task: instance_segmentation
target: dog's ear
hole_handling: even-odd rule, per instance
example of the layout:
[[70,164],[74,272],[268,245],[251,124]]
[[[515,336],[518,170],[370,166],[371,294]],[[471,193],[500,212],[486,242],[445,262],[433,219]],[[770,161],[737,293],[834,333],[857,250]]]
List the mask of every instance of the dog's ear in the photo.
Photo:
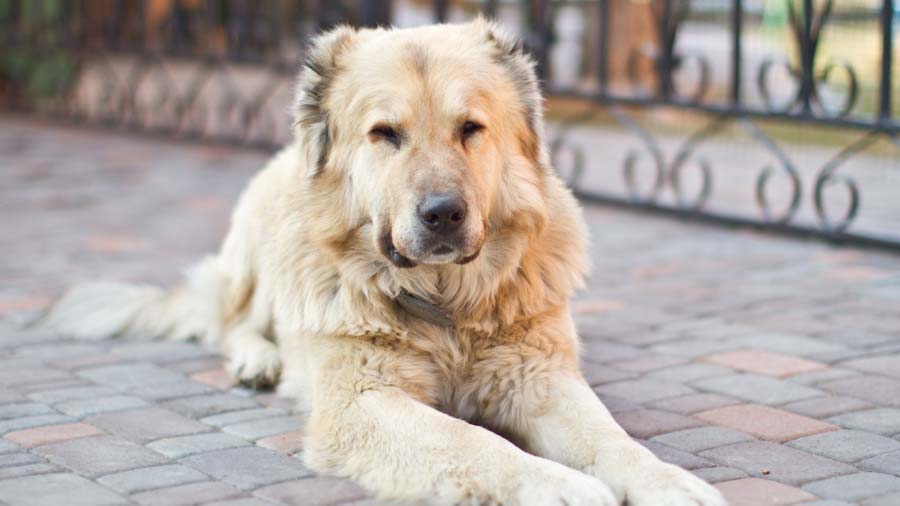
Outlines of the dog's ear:
[[307,158],[307,168],[310,175],[320,174],[327,162],[333,133],[328,111],[325,105],[330,86],[340,69],[340,57],[353,44],[357,31],[351,27],[342,25],[316,36],[310,43],[307,49],[307,55],[298,78],[294,108],[294,126],[296,135],[303,153]]
[[544,156],[542,152],[543,130],[543,102],[538,79],[535,70],[536,64],[533,58],[527,53],[519,39],[509,33],[497,23],[480,17],[474,21],[476,29],[482,32],[486,40],[494,49],[496,61],[504,67],[510,79],[517,90],[525,118],[527,132],[523,139],[523,152],[537,165],[544,165]]

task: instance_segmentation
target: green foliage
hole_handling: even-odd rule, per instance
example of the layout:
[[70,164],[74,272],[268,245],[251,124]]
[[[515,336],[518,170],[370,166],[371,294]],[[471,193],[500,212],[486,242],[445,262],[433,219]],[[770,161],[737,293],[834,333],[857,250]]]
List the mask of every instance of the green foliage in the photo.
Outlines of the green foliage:
[[[66,49],[38,50],[21,45],[16,48],[4,50],[0,55],[0,75],[12,82],[19,92],[31,98],[39,98],[51,96],[60,92],[70,81],[76,69],[75,59]],[[34,35],[40,42],[40,46],[48,48],[60,48],[65,28],[64,21],[71,13],[66,11],[66,0],[36,0],[20,2],[17,19],[12,20],[12,0],[0,0],[0,17],[7,27],[15,26],[18,32],[24,36],[27,42]]]

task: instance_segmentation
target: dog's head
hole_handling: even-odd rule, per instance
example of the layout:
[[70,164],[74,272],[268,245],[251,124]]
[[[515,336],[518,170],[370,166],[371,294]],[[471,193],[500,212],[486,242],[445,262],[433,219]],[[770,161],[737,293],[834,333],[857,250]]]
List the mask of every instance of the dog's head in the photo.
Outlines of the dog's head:
[[349,223],[370,223],[370,243],[396,267],[412,267],[418,264],[466,263],[476,258],[490,233],[513,220],[520,226],[537,226],[543,219],[542,171],[546,169],[541,145],[542,125],[541,100],[532,61],[498,26],[480,19],[465,25],[442,25],[402,30],[336,28],[315,39],[300,77],[295,111],[298,137],[312,184],[331,194]]

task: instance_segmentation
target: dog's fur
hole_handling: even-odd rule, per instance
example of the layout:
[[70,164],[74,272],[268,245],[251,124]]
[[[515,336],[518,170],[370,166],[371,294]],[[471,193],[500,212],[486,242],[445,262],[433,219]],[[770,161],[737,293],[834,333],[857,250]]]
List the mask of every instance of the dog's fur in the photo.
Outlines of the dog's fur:
[[[184,285],[168,293],[151,287],[98,284],[73,288],[53,307],[44,324],[84,338],[131,334],[200,339],[221,346],[236,377],[251,383],[281,382],[281,391],[301,397],[311,408],[304,455],[313,470],[352,478],[381,497],[444,504],[564,505],[614,505],[626,499],[630,506],[724,505],[720,493],[691,474],[663,462],[625,435],[578,371],[579,344],[567,302],[586,272],[586,231],[576,202],[549,165],[543,142],[542,105],[532,61],[507,34],[490,22],[478,20],[472,23],[401,30],[336,28],[316,38],[300,76],[295,107],[296,141],[281,152],[251,182],[234,211],[231,228],[219,254],[195,266]],[[421,195],[437,191],[456,191],[468,204],[468,215],[456,241],[442,253],[431,252],[415,216]],[[401,292],[432,302],[453,318],[452,327],[438,326],[405,310],[396,301]]]

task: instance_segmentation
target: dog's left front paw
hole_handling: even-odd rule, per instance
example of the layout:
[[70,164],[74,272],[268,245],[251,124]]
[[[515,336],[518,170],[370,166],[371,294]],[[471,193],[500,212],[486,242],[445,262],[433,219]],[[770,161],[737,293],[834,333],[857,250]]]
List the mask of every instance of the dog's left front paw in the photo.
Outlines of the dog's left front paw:
[[659,463],[650,468],[641,470],[642,475],[638,482],[626,486],[625,493],[627,506],[727,506],[727,502],[718,490],[691,473],[671,464]]

